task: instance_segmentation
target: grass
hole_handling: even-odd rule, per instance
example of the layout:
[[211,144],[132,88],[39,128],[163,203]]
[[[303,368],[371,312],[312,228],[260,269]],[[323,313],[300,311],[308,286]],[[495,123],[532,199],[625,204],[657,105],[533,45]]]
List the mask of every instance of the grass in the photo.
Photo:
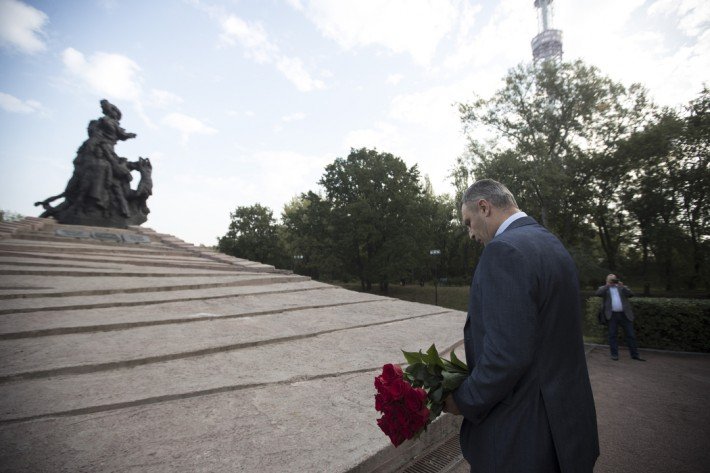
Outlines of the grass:
[[[432,285],[427,284],[423,286],[415,285],[408,285],[404,286],[396,285],[390,285],[388,293],[382,293],[377,289],[373,288],[372,293],[408,301],[434,305],[436,300],[438,306],[456,310],[467,311],[469,286],[440,286],[436,288]],[[336,283],[340,286],[346,289],[361,292],[361,285],[358,283]]]
[[[466,312],[468,308],[469,286],[440,286],[435,290],[435,286],[427,284],[423,286],[415,285],[408,285],[404,286],[396,285],[390,285],[388,293],[382,293],[377,289],[373,288],[372,293],[412,302],[416,302],[434,305],[435,301],[435,295],[438,300],[438,306]],[[591,330],[587,334],[587,322],[583,319],[583,329],[584,341],[587,343],[606,343],[606,339],[601,339],[597,335],[593,335]],[[358,283],[334,283],[346,289],[361,292],[361,285]]]

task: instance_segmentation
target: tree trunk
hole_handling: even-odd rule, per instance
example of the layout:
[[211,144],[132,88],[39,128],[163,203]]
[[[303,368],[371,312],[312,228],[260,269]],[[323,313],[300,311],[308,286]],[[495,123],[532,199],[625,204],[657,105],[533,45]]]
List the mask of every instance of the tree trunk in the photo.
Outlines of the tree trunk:
[[648,276],[648,247],[649,245],[647,237],[642,237],[642,252],[643,256],[642,263],[643,294],[645,296],[650,296],[650,284]]

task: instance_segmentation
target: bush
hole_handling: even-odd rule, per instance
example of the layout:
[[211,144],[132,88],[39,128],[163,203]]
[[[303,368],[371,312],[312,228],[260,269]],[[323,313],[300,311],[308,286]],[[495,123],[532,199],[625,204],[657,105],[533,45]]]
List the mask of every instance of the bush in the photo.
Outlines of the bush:
[[[634,313],[634,327],[639,347],[653,348],[695,352],[710,352],[710,300],[706,299],[652,298],[630,298]],[[607,340],[607,328],[597,324],[597,315],[602,299],[598,297],[592,297],[587,300],[585,319],[586,335]],[[619,332],[623,334],[621,327]],[[621,334],[620,340],[624,339]]]

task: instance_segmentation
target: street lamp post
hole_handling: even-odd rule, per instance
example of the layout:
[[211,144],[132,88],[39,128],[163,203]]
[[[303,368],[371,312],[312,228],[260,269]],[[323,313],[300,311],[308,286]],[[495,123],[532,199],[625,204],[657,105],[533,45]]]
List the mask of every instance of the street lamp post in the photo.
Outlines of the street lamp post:
[[438,249],[433,249],[431,250],[430,251],[430,255],[436,258],[434,261],[435,284],[435,305],[439,306],[438,305],[438,258],[442,252]]
[[302,261],[304,257],[302,254],[298,254],[293,256],[294,261],[293,262],[293,272],[296,273],[296,270],[297,262]]

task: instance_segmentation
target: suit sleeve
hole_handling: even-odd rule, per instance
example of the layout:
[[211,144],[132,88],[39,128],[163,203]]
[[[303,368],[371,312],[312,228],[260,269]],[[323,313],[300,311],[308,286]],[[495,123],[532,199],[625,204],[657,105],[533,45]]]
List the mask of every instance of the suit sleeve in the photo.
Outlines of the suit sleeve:
[[635,294],[628,288],[625,285],[622,289],[623,294],[628,298],[630,297],[634,297]]
[[604,297],[606,292],[608,288],[608,286],[604,285],[605,286],[600,286],[595,293],[595,296],[600,297]]
[[506,242],[491,242],[486,248],[484,257],[479,264],[481,273],[481,313],[473,315],[481,318],[485,332],[481,354],[469,376],[453,394],[457,406],[466,419],[476,424],[481,422],[492,408],[512,392],[513,388],[529,367],[533,361],[536,333],[537,307],[536,299],[537,277],[528,269],[529,265],[521,252]]

